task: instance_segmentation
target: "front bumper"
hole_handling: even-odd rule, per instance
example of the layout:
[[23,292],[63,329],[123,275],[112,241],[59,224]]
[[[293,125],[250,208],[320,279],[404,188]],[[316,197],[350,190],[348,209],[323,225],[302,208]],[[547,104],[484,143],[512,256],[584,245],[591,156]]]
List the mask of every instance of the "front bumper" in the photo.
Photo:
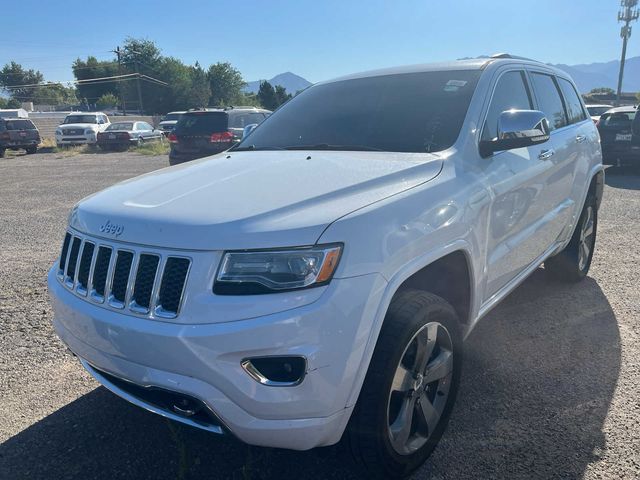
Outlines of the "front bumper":
[[[273,314],[243,320],[188,325],[134,317],[93,305],[69,292],[58,280],[53,268],[49,275],[49,286],[55,313],[54,326],[59,336],[97,379],[110,388],[92,369],[97,369],[140,386],[153,386],[188,395],[205,403],[228,431],[244,442],[255,445],[302,450],[335,443],[340,439],[354,406],[348,404],[355,380],[360,371],[372,323],[386,283],[378,274],[345,279],[334,279],[319,299],[310,304]],[[304,355],[308,363],[306,375],[302,383],[291,387],[274,387],[258,383],[241,368],[241,361],[249,356]],[[188,423],[183,417],[155,411],[176,420]],[[216,313],[213,309],[210,314],[214,322]],[[150,405],[140,405],[154,412]],[[123,397],[117,389],[110,389]]]
[[71,135],[55,135],[57,145],[67,145],[69,146],[73,145],[92,144],[96,144],[97,140],[96,134]]

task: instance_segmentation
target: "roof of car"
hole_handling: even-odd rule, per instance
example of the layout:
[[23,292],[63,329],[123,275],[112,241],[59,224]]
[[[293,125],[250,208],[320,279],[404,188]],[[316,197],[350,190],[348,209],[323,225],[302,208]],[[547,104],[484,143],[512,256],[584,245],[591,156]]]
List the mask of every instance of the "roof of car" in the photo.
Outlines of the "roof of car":
[[241,106],[237,107],[229,106],[231,107],[219,108],[211,108],[191,109],[184,113],[188,114],[208,112],[219,112],[226,113],[248,111],[260,113],[270,113],[270,111],[265,109],[249,106]]
[[71,112],[66,116],[75,115],[107,115],[103,112]]
[[518,63],[533,66],[543,67],[553,71],[557,74],[563,76],[567,76],[566,72],[551,66],[535,60],[504,53],[500,53],[491,56],[463,59],[447,62],[431,63],[401,66],[376,70],[362,72],[339,77],[322,83],[329,83],[337,81],[347,80],[377,76],[438,71],[482,70],[489,65],[494,65]]
[[587,104],[585,105],[587,108],[592,107],[606,107],[613,108],[613,105],[607,104]]

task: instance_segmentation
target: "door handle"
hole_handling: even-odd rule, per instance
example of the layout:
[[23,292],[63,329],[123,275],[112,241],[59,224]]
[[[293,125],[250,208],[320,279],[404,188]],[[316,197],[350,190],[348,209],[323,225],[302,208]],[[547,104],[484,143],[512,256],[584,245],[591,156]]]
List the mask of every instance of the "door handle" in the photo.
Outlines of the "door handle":
[[585,141],[586,140],[586,136],[584,135],[577,135],[576,137],[576,141],[577,143],[581,143]]
[[538,156],[539,160],[547,160],[551,158],[555,153],[556,152],[552,149],[545,149],[547,150],[542,150]]

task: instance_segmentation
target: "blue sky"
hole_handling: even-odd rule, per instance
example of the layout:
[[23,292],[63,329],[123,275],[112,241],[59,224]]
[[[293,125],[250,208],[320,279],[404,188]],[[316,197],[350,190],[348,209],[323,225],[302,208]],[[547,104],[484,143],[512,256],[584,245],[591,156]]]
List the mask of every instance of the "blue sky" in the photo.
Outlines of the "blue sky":
[[[389,66],[436,61],[507,51],[547,62],[572,64],[614,60],[620,57],[621,42],[616,17],[619,0],[474,0],[394,0],[341,0],[270,0],[215,1],[193,0],[77,1],[22,0],[8,2],[2,6],[2,34],[0,38],[0,65],[12,60],[43,72],[48,81],[72,80],[70,65],[75,58],[93,55],[100,59],[114,58],[109,51],[121,43],[126,36],[142,37],[154,40],[166,55],[176,56],[187,63],[198,61],[205,67],[218,61],[229,61],[240,70],[246,80],[268,78],[285,71],[292,71],[314,82],[352,72]],[[639,23],[629,43],[628,57],[640,55],[640,27]]]

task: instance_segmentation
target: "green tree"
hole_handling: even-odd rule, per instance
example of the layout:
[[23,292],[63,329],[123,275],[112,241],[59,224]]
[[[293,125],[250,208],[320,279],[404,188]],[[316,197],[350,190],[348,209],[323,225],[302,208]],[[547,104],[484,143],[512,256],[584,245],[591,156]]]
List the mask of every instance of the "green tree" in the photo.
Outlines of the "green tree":
[[593,89],[588,93],[591,94],[615,94],[615,92],[613,89],[606,87],[599,87]]
[[275,95],[278,102],[278,107],[292,98],[292,95],[287,93],[285,88],[281,85],[277,85],[275,88]]
[[4,98],[0,97],[0,109],[10,109],[21,108],[21,103],[19,100],[11,98]]
[[[72,66],[72,70],[76,80],[85,80],[97,78],[111,77],[118,75],[118,66],[116,61],[98,61],[94,56],[89,56],[86,60],[76,59]],[[101,96],[118,91],[118,81],[113,81],[102,81],[94,83],[77,84],[78,96],[83,99],[87,99],[88,103],[95,104]]]
[[264,108],[271,110],[275,110],[279,104],[277,96],[275,91],[272,85],[267,81],[262,81],[260,84],[259,90],[257,95],[260,102]]
[[[22,65],[12,61],[6,64],[0,72],[0,86],[5,88],[12,98],[20,102],[32,101],[37,88],[31,85],[42,83],[44,78],[41,72],[31,69],[28,70],[23,68]],[[13,88],[18,85],[28,85],[30,86]]]
[[56,106],[61,105],[74,105],[78,103],[75,88],[65,86],[58,84],[49,84],[36,88],[32,100],[35,105],[52,105]]
[[96,107],[101,110],[117,106],[119,102],[118,97],[112,93],[108,93],[104,94],[96,101]]
[[637,92],[636,94],[636,98],[638,101],[639,103],[640,101],[640,92]]
[[242,89],[246,84],[242,77],[241,73],[228,62],[219,62],[210,66],[207,72],[211,94],[208,104],[212,106],[225,105],[231,105],[242,97]]

